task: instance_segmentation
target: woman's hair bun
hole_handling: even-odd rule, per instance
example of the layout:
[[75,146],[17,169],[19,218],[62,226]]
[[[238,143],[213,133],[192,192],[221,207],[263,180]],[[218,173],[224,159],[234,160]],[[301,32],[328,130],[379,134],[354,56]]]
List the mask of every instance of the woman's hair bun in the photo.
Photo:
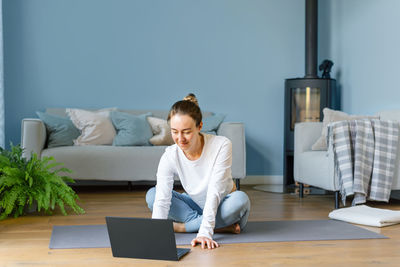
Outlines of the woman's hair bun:
[[183,100],[192,102],[198,106],[199,106],[198,101],[196,97],[193,93],[189,93],[186,97],[183,98]]
[[169,122],[171,118],[177,114],[188,115],[196,122],[197,127],[201,124],[202,120],[202,114],[196,97],[192,92],[185,97],[181,100],[173,104],[169,112],[167,120]]

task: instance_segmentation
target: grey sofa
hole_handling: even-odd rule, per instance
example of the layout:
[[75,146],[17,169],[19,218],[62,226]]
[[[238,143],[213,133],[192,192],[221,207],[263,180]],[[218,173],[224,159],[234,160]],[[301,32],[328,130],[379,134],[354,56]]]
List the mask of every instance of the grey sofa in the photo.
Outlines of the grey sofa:
[[[311,147],[321,135],[323,124],[322,122],[304,122],[295,124],[295,138],[294,161],[294,180],[300,183],[300,192],[302,192],[303,184],[309,185],[326,190],[335,192],[335,208],[339,208],[339,182],[335,174],[333,150],[332,145],[328,146],[328,151],[313,151]],[[400,142],[399,140],[397,151],[397,159],[395,164],[395,168],[392,186],[392,190],[400,190]],[[400,111],[383,111],[376,114],[382,120],[391,120],[400,121]]]
[[[64,163],[64,166],[72,170],[71,178],[77,180],[127,181],[130,183],[134,181],[156,181],[156,173],[159,161],[162,155],[165,150],[166,146],[130,146],[126,147],[120,146],[66,146],[51,148],[45,148],[46,138],[46,129],[44,123],[39,119],[32,119],[28,118],[22,120],[21,137],[21,144],[24,149],[24,157],[29,158],[32,152],[37,154],[39,157],[52,156],[59,162]],[[246,161],[245,138],[244,127],[243,123],[229,122],[223,122],[217,130],[217,135],[225,136],[231,140],[233,152],[232,175],[238,187],[240,183],[240,179],[246,178]],[[146,110],[120,110],[135,115],[151,112],[154,117],[166,119],[168,111]],[[55,108],[45,110],[47,113],[57,115],[66,116],[65,109]],[[213,113],[208,112],[204,112],[202,116],[207,117]]]

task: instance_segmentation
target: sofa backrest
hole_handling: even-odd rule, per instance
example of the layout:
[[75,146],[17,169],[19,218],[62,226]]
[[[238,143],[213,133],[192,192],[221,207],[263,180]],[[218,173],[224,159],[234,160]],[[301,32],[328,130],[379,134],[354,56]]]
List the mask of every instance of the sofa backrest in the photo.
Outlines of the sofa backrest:
[[400,110],[387,110],[385,111],[381,111],[376,114],[382,120],[389,120],[400,121]]
[[[166,120],[168,115],[168,111],[162,110],[135,110],[121,109],[117,109],[117,111],[128,113],[134,115],[138,115],[146,113],[151,112],[153,117],[161,118]],[[66,108],[46,108],[46,113],[54,115],[64,116],[65,117],[67,116],[66,112]],[[202,112],[204,118],[212,115],[214,113],[210,112],[206,111],[207,112]],[[97,110],[95,109],[85,109],[88,110]]]

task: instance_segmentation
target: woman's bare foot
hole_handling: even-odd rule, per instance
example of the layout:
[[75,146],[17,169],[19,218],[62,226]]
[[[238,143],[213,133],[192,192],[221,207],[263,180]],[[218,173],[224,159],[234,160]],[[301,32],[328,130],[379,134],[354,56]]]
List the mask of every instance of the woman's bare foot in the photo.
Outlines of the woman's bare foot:
[[186,224],[182,223],[173,222],[174,233],[175,232],[182,233],[186,232],[185,225]]
[[239,234],[241,232],[240,225],[237,223],[234,224],[223,228],[215,229],[215,232],[222,233],[230,233]]

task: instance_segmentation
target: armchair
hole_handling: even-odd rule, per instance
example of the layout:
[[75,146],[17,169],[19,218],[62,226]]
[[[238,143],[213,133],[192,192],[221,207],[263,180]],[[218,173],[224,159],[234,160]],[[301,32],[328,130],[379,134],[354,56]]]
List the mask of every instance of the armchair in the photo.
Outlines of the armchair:
[[[339,182],[335,174],[333,148],[330,143],[327,151],[313,151],[311,148],[320,136],[322,131],[323,123],[321,122],[303,122],[295,124],[294,149],[294,180],[300,184],[300,197],[302,197],[303,188],[303,184],[306,184],[329,191],[335,192],[335,209],[339,208],[339,191],[340,189]],[[400,142],[398,142],[397,155],[392,185],[392,190],[400,190]],[[383,111],[376,114],[383,120],[400,120],[400,111]]]
[[303,197],[302,193],[303,191],[303,184],[306,184],[326,190],[335,192],[335,208],[339,208],[339,183],[335,177],[333,151],[332,146],[329,146],[327,151],[315,151],[311,150],[312,145],[317,141],[321,134],[323,124],[320,122],[304,122],[295,124],[294,173],[294,180],[300,184],[300,197]]

